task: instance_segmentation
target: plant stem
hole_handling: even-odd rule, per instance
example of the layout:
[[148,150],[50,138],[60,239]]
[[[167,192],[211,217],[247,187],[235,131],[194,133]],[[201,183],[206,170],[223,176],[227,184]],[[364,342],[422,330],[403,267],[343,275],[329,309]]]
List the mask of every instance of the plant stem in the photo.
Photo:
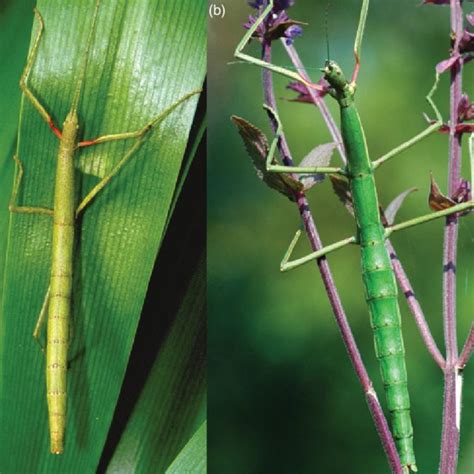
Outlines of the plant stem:
[[[345,165],[347,161],[341,135],[339,129],[334,120],[327,106],[320,93],[310,88],[306,88],[314,104],[319,108],[320,112],[337,147],[341,158]],[[311,80],[296,50],[293,45],[288,45],[283,39],[282,42],[292,63],[300,75],[309,82],[311,82]]]
[[[458,351],[456,329],[456,267],[458,232],[458,218],[454,215],[447,217],[444,236],[443,269],[443,304],[444,334],[446,350],[446,358],[443,413],[443,423],[441,447],[440,474],[455,474],[457,465],[459,442],[459,418],[461,394],[456,392],[461,390],[461,384],[457,382],[459,376],[457,366]],[[462,88],[462,64],[460,60],[450,68],[451,77],[450,90],[450,121],[449,144],[448,191],[450,196],[457,190],[460,183],[461,157],[461,135],[456,133],[455,129],[458,122],[458,105],[461,98]],[[459,42],[462,36],[463,28],[461,0],[451,0],[451,30],[455,39],[451,54],[454,56],[459,54]]]
[[[396,447],[386,419],[373,387],[359,351],[342,305],[327,259],[323,257],[317,260],[317,264],[339,329],[350,359],[364,391],[369,408],[393,473],[402,474],[402,469]],[[297,205],[312,248],[315,251],[322,248],[322,243],[304,193],[297,193]],[[273,87],[272,72],[263,68],[263,80],[264,102],[274,110],[277,110],[276,102]],[[278,146],[284,164],[288,166],[294,166],[292,158],[285,135],[282,132]],[[271,43],[264,42],[262,48],[262,59],[267,62],[271,62]],[[270,119],[273,132],[276,132],[277,125],[275,121]]]
[[427,348],[434,360],[443,371],[445,366],[445,361],[433,337],[423,312],[408,278],[391,242],[387,238],[386,242],[386,246],[390,256],[395,274],[400,287],[407,300],[408,305],[413,315],[418,328]]

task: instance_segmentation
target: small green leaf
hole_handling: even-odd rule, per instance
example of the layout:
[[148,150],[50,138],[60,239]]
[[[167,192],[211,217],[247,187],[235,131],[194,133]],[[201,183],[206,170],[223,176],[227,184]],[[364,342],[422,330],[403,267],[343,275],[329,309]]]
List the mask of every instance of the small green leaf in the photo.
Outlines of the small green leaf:
[[231,118],[232,122],[236,125],[243,140],[244,144],[257,172],[258,177],[271,188],[283,194],[292,201],[295,201],[295,193],[303,191],[304,186],[299,180],[295,180],[291,175],[284,173],[280,173],[270,172],[266,170],[266,159],[269,149],[268,141],[264,133],[260,131],[257,127],[240,117],[233,115]]

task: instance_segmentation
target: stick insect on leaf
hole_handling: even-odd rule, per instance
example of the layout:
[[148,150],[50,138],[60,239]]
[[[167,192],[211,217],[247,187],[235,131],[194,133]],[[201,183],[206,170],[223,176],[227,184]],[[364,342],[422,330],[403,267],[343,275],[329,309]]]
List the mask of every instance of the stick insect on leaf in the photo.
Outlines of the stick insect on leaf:
[[[111,420],[130,352],[150,274],[165,225],[197,99],[196,95],[186,100],[150,132],[131,160],[103,189],[84,211],[77,224],[74,250],[73,313],[69,357],[67,450],[60,463],[64,471],[73,465],[86,471],[97,464]],[[205,8],[202,2],[186,2],[186,9],[178,1],[158,5],[151,1],[129,4],[101,2],[98,11],[96,32],[90,46],[78,110],[81,137],[89,138],[139,129],[188,93],[201,87],[204,69]],[[25,439],[32,440],[30,452],[48,453],[44,383],[44,357],[35,345],[30,346],[32,330],[48,286],[52,245],[50,216],[12,215],[10,224],[2,311],[5,337],[4,354],[12,354],[19,343],[24,349],[16,364],[3,358],[2,402],[11,399],[7,388],[17,394],[15,409],[2,407],[2,451],[0,466],[6,472],[31,472],[33,457],[14,460],[6,454]],[[59,1],[43,0],[36,5],[44,18],[44,32],[28,80],[28,85],[60,127],[71,106],[94,13],[95,1]],[[58,141],[29,99],[23,98],[17,152],[24,166],[24,175],[17,197],[17,205],[52,207]],[[99,181],[101,177],[123,158],[135,141],[129,140],[98,144],[82,151],[74,192],[77,204]],[[33,43],[37,37],[39,24],[35,21],[32,34]],[[40,431],[43,436],[32,439],[31,433]],[[150,41],[159,36],[160,42]]]

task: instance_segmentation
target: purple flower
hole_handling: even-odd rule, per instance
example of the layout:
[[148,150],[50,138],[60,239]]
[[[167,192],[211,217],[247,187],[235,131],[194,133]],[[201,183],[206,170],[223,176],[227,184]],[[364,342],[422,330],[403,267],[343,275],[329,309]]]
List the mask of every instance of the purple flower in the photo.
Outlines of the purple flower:
[[[290,7],[294,5],[294,0],[274,0],[274,5],[272,11],[273,13],[277,13]],[[268,2],[267,0],[258,0],[256,1],[249,1],[248,3],[252,8],[259,9],[263,7],[267,6]]]
[[284,35],[287,39],[286,38],[286,43],[287,45],[291,45],[293,43],[293,39],[303,34],[303,30],[301,26],[296,24],[293,24],[286,29]]
[[[308,91],[308,88],[304,84],[297,82],[292,82],[287,85],[287,88],[292,90],[298,93],[297,97],[293,99],[288,99],[292,102],[296,102],[315,104],[311,96]],[[329,84],[322,77],[317,83],[325,88],[322,91],[316,90],[315,93],[317,96],[324,97],[329,90]]]
[[[258,38],[261,42],[266,41],[270,42],[277,39],[286,38],[286,42],[289,46],[297,36],[301,36],[303,32],[302,26],[304,23],[290,19],[285,10],[294,4],[294,0],[275,0],[274,5],[270,13],[263,22],[259,24],[253,35],[254,38]],[[259,10],[267,5],[267,0],[257,0],[248,2],[251,7]],[[249,16],[248,22],[244,24],[244,28],[249,29],[255,22],[259,14]]]

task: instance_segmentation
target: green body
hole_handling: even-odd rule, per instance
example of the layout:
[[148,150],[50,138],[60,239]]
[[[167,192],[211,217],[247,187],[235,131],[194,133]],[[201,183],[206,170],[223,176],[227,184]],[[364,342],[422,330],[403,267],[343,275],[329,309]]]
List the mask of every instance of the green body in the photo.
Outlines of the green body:
[[53,238],[50,289],[47,334],[46,357],[46,385],[51,443],[51,452],[60,454],[63,450],[66,414],[67,388],[67,357],[69,338],[69,322],[71,314],[72,279],[75,213],[74,192],[74,154],[77,147],[78,120],[76,111],[72,110],[68,115],[64,123],[58,153],[56,174],[53,223]]
[[354,91],[352,86],[346,81],[337,65],[331,62],[326,69],[326,78],[334,89],[333,94],[339,103],[341,116],[341,130],[348,161],[348,176],[353,202],[361,253],[362,274],[365,291],[365,296],[369,310],[374,336],[376,355],[379,361],[388,405],[392,420],[392,429],[403,466],[416,471],[416,465],[413,448],[413,430],[410,415],[410,404],[407,386],[407,374],[404,353],[404,347],[401,330],[401,319],[397,296],[397,286],[389,255],[385,245],[384,228],[381,221],[377,194],[374,177],[374,167],[369,159],[365,137],[359,116],[353,100]]

